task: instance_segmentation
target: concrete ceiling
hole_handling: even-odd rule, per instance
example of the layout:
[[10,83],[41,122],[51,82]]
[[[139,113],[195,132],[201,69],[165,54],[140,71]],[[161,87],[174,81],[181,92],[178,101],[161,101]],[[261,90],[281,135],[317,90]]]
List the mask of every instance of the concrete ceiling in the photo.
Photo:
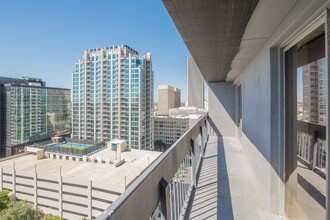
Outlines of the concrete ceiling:
[[225,81],[230,70],[232,61],[238,52],[241,40],[248,22],[259,0],[162,0],[165,6],[181,35],[192,56],[207,82]]
[[294,0],[192,0],[162,0],[165,6],[181,35],[185,43],[207,82],[233,81],[238,77],[271,34],[276,28],[293,4]]

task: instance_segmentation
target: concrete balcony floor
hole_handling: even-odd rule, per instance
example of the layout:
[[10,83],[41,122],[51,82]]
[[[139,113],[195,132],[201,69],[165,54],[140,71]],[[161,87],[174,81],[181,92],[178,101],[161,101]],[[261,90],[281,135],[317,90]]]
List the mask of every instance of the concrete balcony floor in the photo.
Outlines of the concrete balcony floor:
[[325,206],[326,184],[326,180],[310,169],[303,164],[298,161],[297,168],[297,195],[298,217],[293,219],[301,220],[316,219],[314,220],[321,219],[325,219]]
[[207,145],[205,155],[201,169],[196,191],[192,194],[192,198],[188,208],[188,213],[186,219],[224,219],[228,220],[233,219],[266,219],[270,220],[275,219],[283,219],[283,217],[277,216],[264,212],[259,206],[261,202],[258,197],[257,191],[256,187],[251,180],[251,171],[242,153],[241,144],[237,138],[227,137],[222,138],[211,136]]
[[[262,203],[258,196],[257,187],[251,179],[251,173],[253,172],[247,162],[242,152],[242,147],[240,142],[237,138],[231,137],[219,137],[211,136],[207,145],[204,158],[199,175],[197,187],[193,193],[188,207],[186,219],[238,219],[265,220],[286,219],[286,217],[274,215],[266,212],[262,209]],[[302,164],[298,162],[297,189],[298,213],[299,217],[291,219],[324,219],[324,208],[326,184],[324,179],[314,172]]]

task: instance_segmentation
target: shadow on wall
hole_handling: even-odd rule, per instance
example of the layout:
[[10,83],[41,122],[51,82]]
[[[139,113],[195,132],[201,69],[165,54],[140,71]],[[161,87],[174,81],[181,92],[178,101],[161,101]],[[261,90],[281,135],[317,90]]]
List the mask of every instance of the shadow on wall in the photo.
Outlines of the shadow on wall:
[[236,118],[236,89],[234,85],[230,82],[217,82],[215,83],[208,83],[209,89],[209,112],[210,124],[217,136],[228,136],[235,137],[236,131],[236,122],[235,124]]
[[[256,182],[257,186],[260,190],[260,195],[258,195],[263,203],[262,209],[268,212],[278,213],[282,205],[278,205],[282,199],[280,193],[282,175],[278,171],[277,167],[274,167],[267,154],[267,151],[261,151],[266,146],[258,146],[261,144],[254,139],[260,138],[257,132],[255,136],[249,136],[250,133],[245,131],[246,126],[244,126],[244,117],[243,120],[243,125],[242,138],[243,144],[242,149],[248,160],[252,171],[251,181]],[[209,122],[216,135],[220,137],[236,137],[237,126],[236,125],[236,97],[237,99],[235,86],[230,82],[218,82],[214,83],[209,83]],[[266,168],[270,168],[270,172],[264,172]],[[269,185],[265,184],[269,182]]]
[[223,137],[222,136],[222,135],[212,119],[210,117],[208,118],[209,120],[210,126],[211,126],[215,134],[215,136]]

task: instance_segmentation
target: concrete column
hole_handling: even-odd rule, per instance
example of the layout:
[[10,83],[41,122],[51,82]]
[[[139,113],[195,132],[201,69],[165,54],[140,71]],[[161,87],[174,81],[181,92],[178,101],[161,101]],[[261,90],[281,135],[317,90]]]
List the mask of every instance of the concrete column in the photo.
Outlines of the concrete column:
[[60,173],[58,182],[59,186],[58,184],[59,189],[58,187],[59,193],[59,215],[62,219],[63,217],[63,201],[62,186],[63,178],[61,174],[61,170]]
[[285,119],[285,151],[284,155],[285,167],[285,180],[285,211],[288,217],[297,217],[297,200],[296,202],[297,194],[297,136],[296,138],[297,125],[295,116],[297,113],[297,104],[296,106],[297,98],[297,78],[296,74],[297,64],[296,65],[297,57],[297,45],[285,52]]
[[170,208],[171,210],[170,203],[170,194],[169,189],[170,191],[170,186],[168,182],[163,178],[162,178],[159,184],[160,186],[160,196],[161,210],[162,214],[165,219],[171,219],[171,213]]
[[13,195],[16,201],[16,176],[15,161],[13,164],[13,172],[12,176],[13,180]]
[[34,177],[34,207],[37,208],[37,202],[38,198],[37,193],[37,173],[35,170]]
[[92,182],[90,179],[88,186],[88,219],[92,219]]

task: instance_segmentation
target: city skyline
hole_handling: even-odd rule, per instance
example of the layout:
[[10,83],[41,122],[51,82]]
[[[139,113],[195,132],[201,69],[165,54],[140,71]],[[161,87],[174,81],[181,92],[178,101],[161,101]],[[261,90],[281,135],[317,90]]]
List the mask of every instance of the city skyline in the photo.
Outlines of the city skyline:
[[[87,48],[101,48],[124,44],[128,45],[143,54],[150,52],[153,57],[153,66],[155,74],[155,86],[162,84],[169,84],[181,88],[182,92],[182,99],[186,101],[186,72],[187,66],[186,61],[189,53],[174,25],[161,2],[153,1],[126,1],[114,2],[100,1],[91,3],[82,1],[78,3],[65,1],[47,2],[40,1],[28,2],[21,1],[17,2],[3,2],[0,11],[0,25],[3,33],[0,37],[1,46],[0,57],[2,64],[0,68],[0,76],[18,78],[27,75],[41,78],[48,82],[49,86],[56,87],[71,88],[71,74],[74,69],[73,64]],[[20,65],[17,65],[16,59],[18,51],[24,51],[30,54],[20,61]],[[121,10],[116,9],[126,10],[127,16],[121,16]],[[153,96],[157,102],[157,90]],[[96,11],[92,16],[84,16]],[[11,15],[15,10],[15,18]],[[101,30],[103,34],[96,34]]]

